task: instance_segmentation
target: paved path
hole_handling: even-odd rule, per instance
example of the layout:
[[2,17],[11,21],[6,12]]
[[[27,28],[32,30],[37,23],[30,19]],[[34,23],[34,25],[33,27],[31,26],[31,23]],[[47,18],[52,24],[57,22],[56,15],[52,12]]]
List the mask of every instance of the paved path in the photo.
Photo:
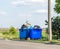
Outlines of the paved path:
[[52,45],[48,44],[47,46],[47,44],[37,43],[26,42],[18,41],[12,41],[0,40],[0,49],[60,49],[60,45]]

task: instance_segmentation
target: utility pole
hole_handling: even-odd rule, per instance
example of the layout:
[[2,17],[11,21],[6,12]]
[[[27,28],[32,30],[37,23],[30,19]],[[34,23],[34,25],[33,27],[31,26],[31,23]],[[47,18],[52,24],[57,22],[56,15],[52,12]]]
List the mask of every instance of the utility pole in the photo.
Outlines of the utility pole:
[[49,41],[52,41],[52,25],[51,14],[51,0],[48,0],[48,29],[49,37]]

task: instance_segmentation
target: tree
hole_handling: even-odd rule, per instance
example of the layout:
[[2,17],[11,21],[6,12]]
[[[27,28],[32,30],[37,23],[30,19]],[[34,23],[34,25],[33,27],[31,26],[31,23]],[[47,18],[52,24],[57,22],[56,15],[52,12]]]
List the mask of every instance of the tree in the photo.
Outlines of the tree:
[[[58,17],[53,17],[52,20],[52,33],[54,36],[58,36],[55,38],[60,39],[60,16],[56,16]],[[44,21],[46,22],[46,25],[48,25],[48,21]]]
[[60,0],[56,0],[55,2],[55,6],[54,10],[55,10],[57,14],[60,14]]
[[[57,35],[57,38],[60,38],[60,16],[56,16],[58,17],[53,18],[55,17],[52,18],[52,29],[53,35]],[[55,8],[54,9],[57,14],[60,14],[60,0],[55,0]],[[46,21],[47,26],[48,25],[48,21]]]

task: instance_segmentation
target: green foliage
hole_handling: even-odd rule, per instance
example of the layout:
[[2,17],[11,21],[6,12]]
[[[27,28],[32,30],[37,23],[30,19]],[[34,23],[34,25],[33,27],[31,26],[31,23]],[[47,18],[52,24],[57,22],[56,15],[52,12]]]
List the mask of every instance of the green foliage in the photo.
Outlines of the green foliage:
[[54,10],[55,10],[57,14],[60,14],[60,0],[55,0],[55,6]]
[[9,31],[11,35],[12,34],[15,34],[17,32],[15,28],[14,27],[10,27]]
[[[53,17],[52,20],[52,27],[53,37],[56,36],[54,37],[58,39],[59,37],[60,39],[60,16],[56,16],[58,17]],[[45,21],[47,25],[48,25],[48,21]]]
[[[52,24],[53,36],[55,35],[54,39],[55,37],[56,39],[56,37],[60,39],[60,16],[55,17],[57,18],[53,18],[52,23]],[[54,9],[57,14],[60,14],[60,0],[55,0],[55,5]]]
[[46,32],[42,32],[42,40],[44,41],[48,40],[48,34]]
[[3,39],[9,39],[16,40],[17,39],[18,41],[19,37],[19,33],[14,27],[10,27],[9,31],[1,32],[0,35]]
[[10,33],[6,31],[2,33],[4,34],[2,35],[8,35]]

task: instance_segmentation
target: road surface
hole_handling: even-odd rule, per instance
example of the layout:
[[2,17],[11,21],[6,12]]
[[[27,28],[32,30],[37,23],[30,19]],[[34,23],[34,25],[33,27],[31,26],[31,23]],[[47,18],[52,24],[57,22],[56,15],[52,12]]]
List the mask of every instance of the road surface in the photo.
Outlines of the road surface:
[[4,40],[0,40],[0,49],[60,49],[60,45],[53,45],[49,44],[37,43],[28,42],[18,41],[14,41]]

